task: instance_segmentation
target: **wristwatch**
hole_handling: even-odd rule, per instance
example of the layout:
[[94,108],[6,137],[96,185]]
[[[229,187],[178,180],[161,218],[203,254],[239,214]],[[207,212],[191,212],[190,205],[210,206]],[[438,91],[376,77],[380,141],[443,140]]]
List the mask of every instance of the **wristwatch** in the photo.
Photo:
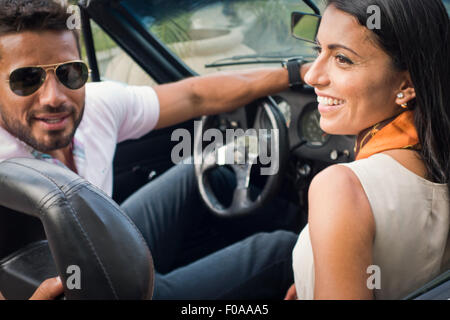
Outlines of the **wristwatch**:
[[289,82],[289,86],[291,90],[298,91],[304,88],[304,84],[302,81],[300,72],[301,66],[306,62],[301,58],[292,58],[286,60],[281,63],[283,67],[284,68],[288,70]]

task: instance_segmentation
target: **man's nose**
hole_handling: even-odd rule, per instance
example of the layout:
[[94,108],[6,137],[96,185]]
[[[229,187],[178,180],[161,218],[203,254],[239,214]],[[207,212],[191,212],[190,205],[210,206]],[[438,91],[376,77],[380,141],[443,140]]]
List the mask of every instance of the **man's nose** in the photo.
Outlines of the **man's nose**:
[[304,79],[307,84],[313,87],[322,87],[326,86],[330,84],[330,79],[328,73],[328,64],[327,59],[322,58],[319,56],[305,75]]
[[63,86],[57,79],[53,72],[48,72],[46,79],[39,91],[39,101],[41,105],[45,105],[56,108],[61,106],[66,100],[66,96],[63,91],[64,90]]

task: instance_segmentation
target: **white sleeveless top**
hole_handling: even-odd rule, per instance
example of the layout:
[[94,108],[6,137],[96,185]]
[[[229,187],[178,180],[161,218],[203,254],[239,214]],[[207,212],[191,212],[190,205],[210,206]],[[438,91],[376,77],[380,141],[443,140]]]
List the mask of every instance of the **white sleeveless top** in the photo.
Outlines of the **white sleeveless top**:
[[[379,153],[365,159],[346,164],[341,164],[351,169],[359,179],[364,189],[370,203],[376,227],[373,251],[373,264],[380,267],[381,283],[380,289],[374,289],[375,299],[400,299],[411,293],[444,271],[450,268],[450,236],[449,231],[450,215],[449,200],[447,184],[432,183],[410,171],[390,156]],[[308,225],[300,233],[296,246],[293,251],[293,266],[296,290],[299,299],[314,299],[314,263]],[[368,279],[373,274],[369,272]]]

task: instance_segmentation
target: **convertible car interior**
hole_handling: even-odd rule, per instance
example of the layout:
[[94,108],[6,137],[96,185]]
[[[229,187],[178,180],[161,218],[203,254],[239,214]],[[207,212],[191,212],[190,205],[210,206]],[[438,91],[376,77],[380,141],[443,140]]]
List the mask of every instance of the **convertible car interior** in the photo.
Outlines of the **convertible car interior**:
[[[154,273],[151,253],[138,230],[118,206],[132,193],[173,166],[170,154],[177,143],[171,136],[175,129],[187,129],[193,137],[193,157],[201,157],[205,146],[200,136],[194,136],[194,120],[201,121],[204,128],[216,128],[223,132],[227,129],[278,129],[278,134],[269,133],[266,140],[275,142],[280,154],[277,174],[265,177],[259,174],[262,165],[257,165],[246,171],[230,166],[240,184],[249,179],[261,191],[247,200],[247,195],[235,193],[232,202],[224,205],[208,184],[208,171],[219,165],[215,162],[196,165],[196,175],[202,199],[213,215],[233,219],[246,215],[251,222],[253,212],[277,195],[296,208],[296,217],[285,217],[281,211],[279,219],[286,221],[286,229],[299,233],[307,221],[307,191],[312,178],[328,165],[353,161],[355,137],[329,135],[320,130],[316,96],[312,88],[306,86],[300,91],[288,90],[253,102],[233,112],[195,119],[172,127],[154,131],[139,139],[118,144],[114,164],[114,187],[112,199],[74,173],[38,160],[26,159],[11,159],[0,163],[0,290],[7,299],[28,299],[43,280],[58,275],[65,281],[70,280],[70,266],[79,266],[85,271],[81,283],[82,290],[67,290],[61,299],[151,299]],[[281,1],[158,0],[81,0],[77,3],[82,24],[83,52],[92,70],[92,81],[113,80],[135,85],[151,85],[171,82],[195,75],[227,70],[279,65],[288,58],[301,57],[306,60],[314,60],[313,46],[291,37],[291,13],[295,11],[320,16],[321,4],[317,1]],[[409,295],[404,299],[450,299],[450,269],[429,283]],[[194,249],[186,242],[186,259]]]

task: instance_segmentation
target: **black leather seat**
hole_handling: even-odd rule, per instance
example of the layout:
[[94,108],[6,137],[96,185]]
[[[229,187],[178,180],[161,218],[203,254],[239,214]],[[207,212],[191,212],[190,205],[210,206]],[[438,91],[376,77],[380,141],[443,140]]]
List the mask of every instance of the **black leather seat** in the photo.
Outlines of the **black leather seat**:
[[[7,299],[24,299],[29,298],[39,284],[47,278],[60,275],[65,285],[64,295],[68,299],[150,299],[153,292],[154,269],[151,254],[141,234],[125,213],[121,211],[117,204],[101,191],[69,170],[39,160],[18,158],[0,162],[0,290]],[[79,266],[81,288],[69,289],[66,284],[72,273],[70,266]]]

